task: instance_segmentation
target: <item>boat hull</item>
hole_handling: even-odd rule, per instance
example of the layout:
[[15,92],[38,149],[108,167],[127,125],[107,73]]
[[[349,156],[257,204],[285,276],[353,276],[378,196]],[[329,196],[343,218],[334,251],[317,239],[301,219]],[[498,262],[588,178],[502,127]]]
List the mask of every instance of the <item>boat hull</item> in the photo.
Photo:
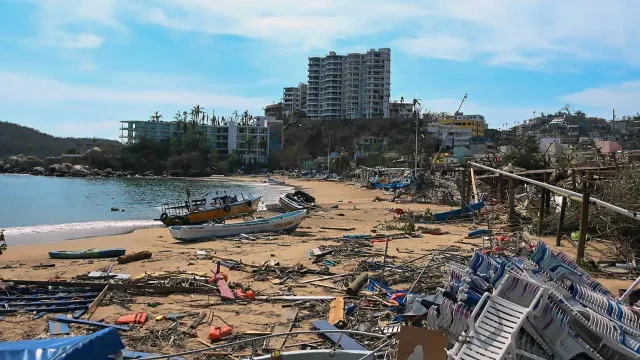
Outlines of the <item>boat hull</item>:
[[450,219],[458,217],[463,215],[469,213],[482,209],[485,205],[483,201],[472,204],[468,206],[463,209],[458,209],[450,211],[439,213],[434,214],[434,221],[446,221]]
[[126,249],[122,248],[115,249],[95,249],[83,251],[53,251],[49,252],[49,257],[53,259],[82,259],[105,258],[115,258],[123,255],[126,253]]
[[256,197],[254,198],[248,199],[236,202],[237,203],[228,204],[228,209],[223,206],[217,207],[212,209],[198,212],[193,212],[183,216],[175,216],[161,217],[160,221],[166,226],[202,224],[211,221],[246,214],[250,214],[256,212],[258,209],[261,197]]
[[256,220],[238,223],[226,224],[191,225],[185,226],[174,226],[170,227],[170,232],[173,238],[177,240],[186,242],[193,241],[199,241],[221,237],[225,237],[243,234],[280,232],[290,232],[296,229],[300,225],[306,214],[306,210],[300,210],[265,219]]
[[307,208],[307,206],[300,203],[287,197],[282,195],[279,199],[279,203],[283,209],[284,208],[287,211],[292,212],[290,211],[295,211],[302,210]]

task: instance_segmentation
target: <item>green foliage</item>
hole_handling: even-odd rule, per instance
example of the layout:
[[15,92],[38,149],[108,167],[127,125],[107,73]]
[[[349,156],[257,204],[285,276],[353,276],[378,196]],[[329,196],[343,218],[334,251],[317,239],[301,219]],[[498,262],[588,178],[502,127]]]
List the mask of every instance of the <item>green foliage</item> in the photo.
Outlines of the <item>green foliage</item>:
[[510,164],[517,167],[523,168],[527,170],[534,170],[547,168],[549,165],[544,155],[540,152],[538,142],[534,137],[527,137],[512,145],[511,151],[504,157],[503,163]]

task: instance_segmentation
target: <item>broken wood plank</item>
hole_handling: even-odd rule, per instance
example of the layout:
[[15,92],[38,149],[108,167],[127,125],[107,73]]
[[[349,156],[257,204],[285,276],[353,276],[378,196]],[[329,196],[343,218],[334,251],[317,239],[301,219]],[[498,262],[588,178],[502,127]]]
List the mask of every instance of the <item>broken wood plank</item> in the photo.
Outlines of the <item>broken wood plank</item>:
[[368,278],[368,273],[360,273],[357,278],[352,281],[346,291],[347,294],[352,296],[357,295],[360,289],[364,285]]
[[336,275],[323,277],[312,279],[301,281],[299,282],[300,284],[311,283],[324,280],[339,278],[344,277],[350,275],[348,274],[338,274],[340,275]]
[[[335,344],[341,347],[345,350],[368,351],[368,350],[346,334],[344,333],[339,333],[323,333],[322,335],[328,338]],[[313,327],[319,330],[338,330],[338,329],[325,320],[319,320],[312,323]]]
[[201,312],[199,315],[192,323],[189,327],[188,329],[191,330],[195,330],[202,322],[207,314],[206,312]]
[[58,316],[52,319],[53,320],[58,322],[69,323],[75,323],[94,326],[99,327],[107,327],[114,328],[121,331],[128,331],[129,327],[122,326],[104,323],[105,322],[99,322],[77,319],[67,318],[64,316]]
[[470,170],[472,187],[474,196],[475,203],[478,203],[479,201],[478,191],[477,188],[476,184],[474,168],[472,167]]
[[50,335],[57,335],[70,334],[70,329],[68,325],[68,324],[56,321],[49,321],[48,323],[49,331]]
[[320,229],[326,230],[330,230],[347,231],[353,231],[357,228],[351,227],[322,227],[321,225]]
[[[217,289],[213,287],[194,287],[172,286],[140,285],[136,284],[108,284],[110,289],[127,290],[136,290],[147,291],[159,294],[183,293],[187,294],[206,293],[215,293]],[[58,281],[54,284],[57,286],[84,287],[92,289],[96,289],[101,291],[105,288],[105,283],[93,282],[78,282]],[[47,281],[23,280],[17,280],[5,279],[4,282],[11,282],[17,285],[25,285],[50,286],[53,284]],[[207,284],[198,284],[202,286]]]
[[[89,320],[99,306],[101,302],[104,298],[109,288],[109,287],[108,283],[100,293],[89,306],[87,310],[88,313],[87,318]],[[75,315],[74,318],[76,318]]]
[[218,279],[217,284],[218,289],[220,292],[221,297],[224,299],[231,300],[235,300],[233,293],[228,286],[228,285],[224,279]]
[[[274,328],[272,332],[273,334],[290,332],[294,322],[297,316],[298,308],[293,307],[291,308],[287,308],[282,314],[280,319],[278,323]],[[287,338],[286,336],[270,338],[266,346],[267,349],[274,350],[278,350],[282,348]]]
[[345,324],[344,319],[344,297],[338,297],[331,301],[330,306],[330,310],[328,320],[330,324],[338,328],[342,328]]

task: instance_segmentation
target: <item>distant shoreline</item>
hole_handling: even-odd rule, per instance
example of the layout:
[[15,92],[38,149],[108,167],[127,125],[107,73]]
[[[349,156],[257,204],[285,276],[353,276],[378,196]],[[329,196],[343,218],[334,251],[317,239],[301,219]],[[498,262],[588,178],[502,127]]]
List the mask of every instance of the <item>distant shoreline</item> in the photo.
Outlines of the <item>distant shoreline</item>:
[[[124,223],[131,223],[140,222],[140,225],[125,224],[118,226],[119,221],[108,219],[70,223],[4,227],[0,224],[1,228],[5,229],[8,245],[13,246],[35,245],[37,244],[61,242],[65,241],[110,236],[128,234],[137,230],[164,227],[158,220],[154,224],[150,224],[154,219],[125,220]],[[267,177],[253,177],[246,176],[222,176],[200,177],[140,177],[151,179],[176,179],[200,181],[215,181],[248,185],[260,186],[296,188],[291,185],[283,184],[269,184],[262,181]],[[6,174],[10,175],[31,175],[29,174]],[[66,225],[72,229],[65,230]],[[42,228],[41,232],[38,228]]]

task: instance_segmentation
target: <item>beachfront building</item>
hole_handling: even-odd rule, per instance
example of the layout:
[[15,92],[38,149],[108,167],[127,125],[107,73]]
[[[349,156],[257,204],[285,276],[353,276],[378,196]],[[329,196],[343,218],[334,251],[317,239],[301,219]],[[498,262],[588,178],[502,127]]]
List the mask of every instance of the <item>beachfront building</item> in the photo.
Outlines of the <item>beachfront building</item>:
[[365,53],[353,53],[346,55],[339,55],[332,51],[326,57],[310,57],[308,65],[308,80],[306,113],[308,117],[321,119],[362,118],[376,118],[389,117],[390,79],[390,72],[391,50],[387,48],[372,49]]
[[453,125],[462,129],[466,129],[471,130],[473,136],[477,136],[484,137],[484,132],[487,127],[484,116],[480,115],[466,115],[458,111],[454,116],[446,117],[440,119],[439,124],[445,126],[449,126]]
[[404,102],[400,102],[394,101],[389,104],[389,117],[397,119],[405,119],[413,116],[414,106],[413,102],[408,103]]
[[283,120],[285,119],[284,110],[284,105],[282,102],[278,102],[278,103],[265,106],[264,109],[264,115],[268,117],[272,117],[278,120]]
[[380,153],[388,151],[388,140],[383,137],[368,136],[364,136],[357,139],[354,143],[354,157],[357,158],[366,156],[367,154],[376,153]]
[[282,121],[272,117],[258,116],[252,125],[241,125],[231,120],[215,126],[198,124],[194,129],[192,124],[188,123],[186,134],[181,123],[165,121],[148,121],[136,120],[120,121],[121,141],[128,146],[139,142],[143,139],[157,141],[163,141],[180,140],[187,136],[204,136],[210,145],[223,155],[228,155],[235,153],[241,155],[246,162],[258,162],[263,163],[267,162],[269,151],[278,151],[282,149]]
[[298,87],[285,87],[283,90],[283,95],[282,102],[285,116],[288,116],[295,111],[300,111],[304,112],[307,107],[307,97],[308,85],[304,83],[299,83]]

